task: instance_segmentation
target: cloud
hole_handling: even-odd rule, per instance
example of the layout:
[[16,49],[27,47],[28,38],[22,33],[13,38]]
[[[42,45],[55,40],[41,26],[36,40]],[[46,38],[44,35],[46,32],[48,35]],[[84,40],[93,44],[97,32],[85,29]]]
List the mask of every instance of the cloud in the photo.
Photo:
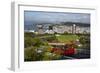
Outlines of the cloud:
[[32,22],[32,24],[45,23],[54,23],[67,22],[77,22],[86,23],[90,23],[90,14],[82,13],[71,13],[57,12],[44,12],[40,11],[42,12],[38,11],[25,11],[24,14],[24,21],[27,22]]

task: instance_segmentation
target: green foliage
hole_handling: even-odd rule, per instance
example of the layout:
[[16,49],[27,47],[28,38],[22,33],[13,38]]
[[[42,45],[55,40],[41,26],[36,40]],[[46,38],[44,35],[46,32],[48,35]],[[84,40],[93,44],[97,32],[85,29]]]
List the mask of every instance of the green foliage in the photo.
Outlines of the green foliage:
[[38,47],[45,44],[40,38],[34,37],[36,38],[29,37],[25,37],[25,39],[24,37],[25,47],[36,46]]
[[52,51],[51,53],[53,47],[48,44],[48,42],[59,42],[66,43],[68,47],[68,43],[70,43],[72,47],[77,48],[79,48],[81,47],[78,47],[78,46],[75,41],[78,39],[79,39],[79,43],[83,44],[82,45],[81,48],[91,48],[90,47],[90,35],[82,34],[77,34],[79,35],[75,34],[77,35],[69,34],[67,34],[67,32],[64,34],[46,34],[38,35],[37,33],[37,35],[33,33],[25,33],[24,36],[24,47],[25,45],[24,52],[24,60],[27,61],[34,61],[49,60],[56,60],[60,59],[62,55],[60,53],[62,52],[59,50],[52,53]]
[[[47,42],[45,42],[41,39],[38,37],[32,37],[33,34],[29,33],[26,33],[24,39],[24,47],[26,48],[27,47],[34,46],[39,47],[39,46],[47,44]],[[28,34],[29,34],[29,35],[28,36]]]
[[[45,54],[49,52],[50,54],[51,50],[52,49],[48,49],[52,47],[48,45],[46,45],[44,46],[38,47],[33,47],[33,46],[26,48],[25,47],[24,54],[24,60],[27,61],[34,61],[47,60],[43,57],[49,57],[49,55],[48,56]],[[47,59],[50,60],[49,58]]]
[[43,59],[44,60],[57,60],[61,58],[61,55],[53,53],[47,52],[45,52]]
[[54,32],[55,36],[57,33],[58,32]]
[[39,38],[35,37],[34,39],[33,37],[33,46],[39,47],[40,46],[46,44]]
[[33,38],[31,37],[24,37],[24,46],[25,48],[28,47],[32,46],[33,42]]
[[49,26],[49,30],[52,30],[53,28],[53,26]]
[[81,36],[80,39],[79,39],[82,44],[89,43],[90,43],[90,41],[89,36]]
[[55,35],[49,37],[45,37],[45,39],[49,42],[57,42],[58,41]]
[[35,57],[33,57],[37,55],[35,55],[36,53],[34,47],[28,47],[30,48],[25,48],[24,51],[24,60],[27,61],[31,61],[35,60]]
[[69,33],[67,32],[66,30],[64,33],[65,35]]
[[35,36],[35,34],[31,32],[25,32],[24,35],[24,37],[31,37]]
[[89,50],[90,46],[90,36],[84,35],[86,36],[81,36],[79,40],[80,42],[83,46],[83,48],[88,48]]
[[38,61],[43,60],[44,56],[46,52],[50,52],[52,47],[49,45],[48,46],[48,42],[44,41],[40,38],[38,37],[34,37],[34,38],[30,36],[26,36],[28,37],[24,37],[25,41],[25,45],[24,56],[24,60],[27,61]]

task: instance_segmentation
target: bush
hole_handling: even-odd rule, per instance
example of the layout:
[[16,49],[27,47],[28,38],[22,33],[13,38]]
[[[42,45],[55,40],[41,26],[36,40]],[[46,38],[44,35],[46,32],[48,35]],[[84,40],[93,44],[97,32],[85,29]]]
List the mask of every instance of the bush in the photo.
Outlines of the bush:
[[[24,52],[24,57],[25,59],[23,60],[28,61],[38,61],[43,60],[44,56],[46,52],[51,52],[52,48],[51,50],[52,47],[49,45],[48,44],[48,43],[43,41],[39,38],[31,38],[27,37],[25,43],[25,47],[26,45]],[[32,40],[29,40],[30,39]]]
[[31,61],[35,60],[36,54],[35,56],[36,53],[34,47],[28,47],[30,48],[25,48],[24,51],[24,61]]
[[45,39],[49,42],[57,42],[58,41],[56,37],[57,36],[52,35],[54,36],[46,37]]
[[68,34],[67,30],[66,32],[65,30],[64,35]]
[[33,42],[33,38],[31,37],[24,37],[24,46],[25,48],[28,47],[32,46]]
[[25,32],[24,35],[24,37],[34,37],[36,35],[34,33],[30,32]]
[[86,48],[90,49],[90,36],[88,36],[84,35],[86,36],[81,36],[79,40],[80,42],[83,46],[82,48]]
[[24,37],[24,47],[26,48],[27,47],[34,46],[39,47],[39,46],[47,44],[46,40],[45,42],[41,39],[37,37],[31,38],[33,37]]
[[45,52],[43,59],[44,60],[57,60],[61,58],[61,55],[53,53],[47,52]]

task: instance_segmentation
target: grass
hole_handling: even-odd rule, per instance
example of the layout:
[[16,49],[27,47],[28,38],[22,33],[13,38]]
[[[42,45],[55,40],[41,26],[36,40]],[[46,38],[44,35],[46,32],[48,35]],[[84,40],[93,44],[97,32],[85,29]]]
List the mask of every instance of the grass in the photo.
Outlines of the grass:
[[[60,42],[65,43],[69,43],[71,41],[76,41],[74,40],[79,39],[78,35],[70,34],[72,35],[68,34],[62,34],[64,35],[60,34],[56,34],[55,37],[56,35],[56,39]],[[53,35],[43,35],[38,37],[42,38],[46,38],[54,36],[55,35]]]
[[68,43],[71,41],[74,41],[79,38],[77,35],[60,35],[55,37],[57,38],[59,42]]

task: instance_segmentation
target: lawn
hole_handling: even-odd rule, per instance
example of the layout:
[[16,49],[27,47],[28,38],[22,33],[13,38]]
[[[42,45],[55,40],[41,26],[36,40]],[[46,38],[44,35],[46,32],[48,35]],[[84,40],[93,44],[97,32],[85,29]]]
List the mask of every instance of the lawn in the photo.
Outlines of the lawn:
[[60,35],[55,37],[57,38],[59,42],[68,43],[71,41],[73,41],[79,38],[77,35]]
[[[50,40],[54,40],[54,36],[56,41],[57,39],[58,41],[64,43],[69,43],[71,41],[76,41],[74,40],[79,39],[78,35],[72,34],[58,34],[54,35],[46,35],[38,36],[39,38],[43,38],[48,39],[49,37]],[[53,37],[53,38],[52,39],[52,37]]]
[[[57,40],[62,43],[69,43],[71,41],[76,41],[74,40],[79,39],[78,35],[70,34],[58,34],[54,35],[45,35],[39,36],[39,38],[43,38],[48,39],[48,38],[53,41],[56,40]],[[55,37],[55,38],[54,39],[54,37]]]

